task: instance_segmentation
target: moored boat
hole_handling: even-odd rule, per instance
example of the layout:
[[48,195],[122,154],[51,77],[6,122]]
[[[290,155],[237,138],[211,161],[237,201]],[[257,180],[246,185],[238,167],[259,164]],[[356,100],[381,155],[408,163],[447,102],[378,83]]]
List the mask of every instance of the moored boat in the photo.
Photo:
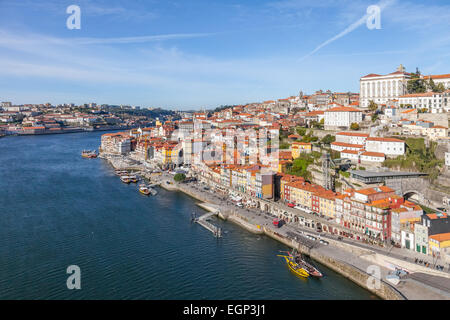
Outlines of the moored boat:
[[309,273],[299,264],[295,262],[293,258],[291,256],[281,255],[277,255],[284,258],[290,270],[297,275],[305,278],[309,277]]
[[141,185],[139,189],[139,192],[142,194],[146,195],[150,195],[151,191],[150,190],[147,186],[143,185],[143,186]]
[[302,255],[297,253],[293,250],[294,251],[288,253],[290,257],[292,257],[294,261],[303,267],[303,269],[307,271],[310,276],[316,277],[318,278],[323,277],[323,274],[315,267],[311,264],[306,261],[302,256]]
[[138,180],[137,176],[133,175],[134,176],[129,176],[131,182],[136,183],[138,182]]
[[85,158],[97,158],[97,156],[98,156],[96,152],[92,150],[83,150],[81,154],[82,157]]
[[129,184],[131,181],[130,177],[128,176],[121,176],[120,178],[123,183]]
[[321,278],[319,277],[323,277],[323,274],[316,268],[310,264],[303,260],[300,263],[303,267],[308,273],[311,276]]

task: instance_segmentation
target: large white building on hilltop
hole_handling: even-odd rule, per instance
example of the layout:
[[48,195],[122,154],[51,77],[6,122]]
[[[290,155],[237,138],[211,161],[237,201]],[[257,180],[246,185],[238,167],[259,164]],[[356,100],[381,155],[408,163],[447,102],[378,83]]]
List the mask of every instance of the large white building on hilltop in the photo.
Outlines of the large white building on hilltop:
[[398,99],[398,97],[407,94],[407,82],[411,77],[410,73],[405,72],[404,68],[401,64],[396,71],[387,75],[371,74],[365,76],[360,79],[360,108],[367,108],[371,99],[378,104],[385,104],[390,101]]
[[[324,125],[326,130],[331,130],[339,128],[344,128],[348,129],[352,123],[358,123],[362,122],[362,111],[358,109],[351,107],[339,106],[325,110],[324,115]],[[336,103],[333,105],[337,105]]]

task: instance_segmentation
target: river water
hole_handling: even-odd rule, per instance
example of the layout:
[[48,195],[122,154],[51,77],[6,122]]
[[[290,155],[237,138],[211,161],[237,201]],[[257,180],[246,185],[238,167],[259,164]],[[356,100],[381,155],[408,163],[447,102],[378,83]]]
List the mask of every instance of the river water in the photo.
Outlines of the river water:
[[[324,266],[317,265],[324,274],[322,279],[302,279],[289,272],[283,259],[275,256],[287,247],[265,236],[254,235],[229,222],[213,221],[224,229],[225,235],[217,241],[209,231],[196,224],[190,224],[191,213],[203,214],[204,210],[196,206],[193,199],[181,193],[159,189],[156,197],[146,197],[137,192],[137,185],[123,185],[112,169],[103,159],[82,159],[79,152],[84,149],[96,149],[100,143],[101,132],[42,136],[8,137],[0,139],[0,299],[376,299],[372,294]],[[66,284],[67,277],[66,268],[71,265],[78,265],[81,271],[81,290],[68,290]]]

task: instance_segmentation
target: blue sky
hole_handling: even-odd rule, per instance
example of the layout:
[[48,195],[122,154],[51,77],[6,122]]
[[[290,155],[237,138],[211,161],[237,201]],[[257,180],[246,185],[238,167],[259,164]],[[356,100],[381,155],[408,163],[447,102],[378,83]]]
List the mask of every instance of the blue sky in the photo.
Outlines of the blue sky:
[[[296,95],[301,90],[309,94],[319,89],[330,89],[336,91],[359,91],[359,77],[371,73],[391,73],[401,63],[411,72],[417,67],[425,74],[450,73],[450,3],[446,0],[411,1],[395,0],[268,0],[191,0],[187,1],[129,0],[72,0],[68,1],[46,0],[0,0],[0,100],[18,103],[97,103],[124,104],[177,109],[208,108],[226,104],[241,104]],[[363,18],[368,5],[381,5],[381,30],[368,30]],[[81,30],[68,30],[66,8],[73,3],[81,8]]]

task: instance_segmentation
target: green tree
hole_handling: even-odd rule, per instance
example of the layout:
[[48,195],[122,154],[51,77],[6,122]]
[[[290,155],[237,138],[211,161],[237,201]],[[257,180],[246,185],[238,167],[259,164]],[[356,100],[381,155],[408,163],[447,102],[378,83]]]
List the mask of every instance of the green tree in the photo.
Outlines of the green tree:
[[358,123],[352,123],[350,127],[351,130],[355,130],[355,131],[360,129],[360,127]]
[[408,93],[412,94],[415,93],[423,93],[427,91],[427,84],[425,80],[421,78],[421,74],[419,70],[417,69],[415,73],[411,73],[411,78],[407,83],[407,89]]
[[378,105],[372,100],[370,100],[369,103],[368,107],[369,111],[373,112],[377,110],[378,109]]
[[306,133],[306,128],[300,127],[301,128],[297,128],[297,132],[300,136],[304,136]]
[[174,181],[179,182],[181,182],[185,180],[186,178],[185,174],[181,173],[177,173],[176,175],[175,173],[174,180]]
[[299,157],[294,160],[291,166],[287,169],[287,173],[293,175],[300,176],[306,179],[310,179],[311,177],[311,173],[307,170],[308,166],[314,162],[314,157],[311,155],[303,153],[301,153]]
[[441,93],[445,91],[446,89],[443,83],[438,83],[435,87],[435,88],[434,92],[438,92]]
[[327,134],[326,136],[322,138],[321,142],[324,144],[330,144],[336,140],[335,136],[329,135],[331,134]]
[[375,122],[378,118],[378,114],[373,114],[371,118],[372,122]]

